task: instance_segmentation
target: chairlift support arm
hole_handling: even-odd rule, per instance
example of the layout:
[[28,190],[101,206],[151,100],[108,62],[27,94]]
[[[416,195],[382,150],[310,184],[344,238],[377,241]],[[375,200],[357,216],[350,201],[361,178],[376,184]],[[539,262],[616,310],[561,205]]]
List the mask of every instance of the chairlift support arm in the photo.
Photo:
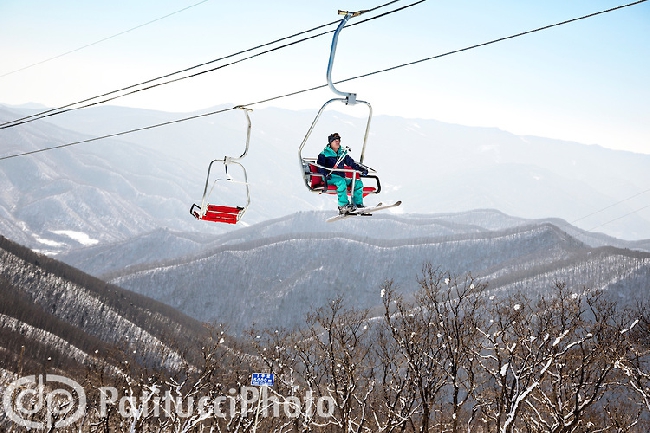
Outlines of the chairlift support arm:
[[353,105],[359,103],[365,104],[369,110],[369,114],[364,135],[362,148],[359,160],[360,165],[364,163],[365,150],[370,128],[372,116],[372,106],[366,101],[358,100],[355,93],[346,92],[342,92],[336,89],[332,81],[331,76],[336,50],[338,43],[338,37],[348,20],[361,14],[366,11],[352,12],[338,10],[338,14],[344,16],[333,35],[330,54],[326,76],[329,88],[337,95],[343,98],[333,98],[328,101],[321,107],[304,138],[299,148],[299,158],[301,166],[303,160],[302,155],[302,151],[315,126],[324,110],[329,104],[337,101],[345,103],[347,105]]
[[337,14],[344,15],[344,17],[339,24],[332,38],[330,55],[327,70],[326,76],[329,88],[335,94],[345,98],[347,104],[353,105],[357,102],[355,93],[338,91],[332,82],[331,75],[338,42],[338,38],[339,34],[345,26],[348,20],[359,15],[365,11],[353,12],[341,11],[340,9]]

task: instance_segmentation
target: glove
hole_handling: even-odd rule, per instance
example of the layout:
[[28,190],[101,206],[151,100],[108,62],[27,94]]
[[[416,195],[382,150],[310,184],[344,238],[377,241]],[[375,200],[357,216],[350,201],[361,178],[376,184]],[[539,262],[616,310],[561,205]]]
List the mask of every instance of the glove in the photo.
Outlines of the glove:
[[361,173],[362,176],[367,176],[368,174],[368,170],[366,169],[364,169]]

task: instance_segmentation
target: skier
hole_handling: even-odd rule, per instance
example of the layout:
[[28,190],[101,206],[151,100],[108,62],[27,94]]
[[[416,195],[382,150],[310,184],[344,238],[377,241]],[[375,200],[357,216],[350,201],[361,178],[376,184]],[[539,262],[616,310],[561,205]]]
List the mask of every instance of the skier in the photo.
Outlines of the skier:
[[359,208],[364,208],[363,199],[363,184],[361,179],[355,179],[352,195],[352,203],[348,201],[347,187],[352,183],[352,178],[345,178],[345,172],[332,170],[335,169],[342,169],[346,166],[359,171],[365,177],[368,173],[367,168],[362,165],[357,163],[347,154],[350,148],[342,148],[340,144],[341,138],[338,133],[334,133],[328,136],[328,144],[318,156],[317,164],[328,169],[320,169],[325,178],[326,183],[335,185],[337,189],[339,214],[343,214],[355,212]]

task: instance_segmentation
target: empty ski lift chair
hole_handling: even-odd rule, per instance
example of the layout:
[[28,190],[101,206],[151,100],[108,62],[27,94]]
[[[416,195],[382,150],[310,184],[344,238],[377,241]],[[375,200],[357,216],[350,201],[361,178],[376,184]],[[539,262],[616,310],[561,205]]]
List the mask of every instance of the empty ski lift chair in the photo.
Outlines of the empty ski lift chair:
[[[203,194],[201,205],[193,204],[190,209],[190,214],[200,220],[232,224],[239,222],[250,204],[250,191],[245,168],[239,161],[245,157],[249,148],[251,129],[251,122],[248,113],[251,110],[241,107],[236,107],[244,112],[247,122],[246,146],[243,154],[236,158],[226,156],[222,159],[217,159],[210,162]],[[241,183],[245,184],[246,192],[246,199],[245,203],[234,205],[213,204],[207,201],[217,183],[218,182],[226,182]],[[225,178],[216,178],[210,189],[210,177],[214,163],[223,163]],[[235,181],[228,172],[229,167],[237,166],[242,174],[243,181]]]

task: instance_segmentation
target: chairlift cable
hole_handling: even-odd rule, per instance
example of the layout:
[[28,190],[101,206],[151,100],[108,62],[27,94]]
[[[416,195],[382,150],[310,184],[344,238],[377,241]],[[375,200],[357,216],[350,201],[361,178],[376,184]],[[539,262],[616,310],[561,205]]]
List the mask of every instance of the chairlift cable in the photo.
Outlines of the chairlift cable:
[[77,52],[89,47],[94,46],[106,41],[146,26],[162,20],[174,15],[180,13],[204,3],[210,0],[201,0],[201,1],[152,20],[112,35],[108,36],[96,41],[68,51],[63,53],[29,65],[0,75],[0,79],[7,76],[30,68],[65,56],[69,54]]
[[490,45],[496,43],[534,33],[544,30],[593,17],[598,15],[615,11],[624,8],[640,4],[645,2],[648,0],[639,0],[632,3],[621,5],[605,10],[596,12],[580,17],[567,20],[554,24],[547,25],[533,30],[522,32],[512,35],[495,39],[491,41],[470,46],[460,49],[429,57],[423,58],[418,60],[397,65],[388,68],[357,76],[348,78],[337,83],[340,83],[360,78],[365,78],[373,75],[398,69],[403,67],[410,66],[425,62],[431,60],[438,59],[450,55],[471,50],[477,48]]
[[[545,30],[570,23],[589,18],[602,14],[612,12],[627,7],[646,2],[648,0],[639,0],[632,3],[622,5],[605,10],[596,12],[580,17],[571,19],[558,23],[544,26],[533,30],[522,32],[512,35],[496,39],[485,43],[477,44],[460,49],[451,51],[441,54],[398,65],[368,73],[344,79],[334,82],[335,84],[339,84],[357,79],[364,78],[374,75],[399,69],[407,66],[411,66],[431,60],[438,59],[450,55],[467,51],[500,42]],[[327,87],[327,84],[292,92],[284,95],[268,98],[264,100],[242,105],[245,106],[264,103],[283,98]]]
[[[189,72],[201,67],[213,64],[219,61],[225,60],[288,40],[339,23],[339,19],[332,22],[325,24],[265,43],[218,58],[154,78],[116,90],[111,91],[75,102],[10,121],[0,123],[0,129],[5,129],[44,118],[50,117],[70,111],[86,108],[96,105],[102,104],[139,92],[191,78],[207,73],[216,71],[260,56],[269,53],[313,39],[334,32],[334,30],[326,31],[273,48],[209,69],[197,72],[160,83],[155,83],[156,81],[166,79],[182,73]],[[398,12],[421,3],[427,0],[418,0],[416,2],[362,21],[352,24],[357,25]],[[402,0],[393,0],[387,3],[361,12],[365,14],[390,5]],[[111,96],[112,97],[99,101],[94,100]],[[128,92],[122,94],[119,92]],[[143,86],[148,87],[137,88]]]
[[625,214],[621,216],[606,222],[592,228],[588,230],[587,231],[591,232],[599,228],[609,224],[613,222],[617,221],[626,217],[634,214],[640,212],[640,211],[650,207],[650,205],[645,206],[631,212]]
[[[113,137],[117,137],[129,134],[138,131],[152,129],[171,124],[184,122],[193,119],[211,116],[242,107],[247,107],[297,95],[327,87],[328,83],[304,89],[246,104],[240,104],[234,107],[221,109],[209,112],[138,128],[88,139],[65,144],[38,149],[32,151],[4,156],[0,157],[0,161],[20,156],[26,156],[50,150],[68,147],[80,144],[87,143]],[[544,30],[569,23],[599,15],[646,2],[648,0],[639,0],[632,3],[622,5],[606,10],[593,13],[580,17],[549,25],[533,30],[519,33],[511,36],[499,38],[489,42],[474,45],[461,49],[403,64],[361,75],[344,79],[334,83],[337,84],[378,74],[421,63],[429,60],[438,59],[453,54],[467,51],[484,46]]]
[[616,206],[622,203],[630,200],[645,193],[650,192],[650,189],[647,189],[643,191],[633,195],[625,199],[619,201],[613,204],[607,206],[601,209],[591,213],[587,215],[577,219],[570,222],[571,224],[575,224],[577,222],[587,218],[604,211],[608,209]]

